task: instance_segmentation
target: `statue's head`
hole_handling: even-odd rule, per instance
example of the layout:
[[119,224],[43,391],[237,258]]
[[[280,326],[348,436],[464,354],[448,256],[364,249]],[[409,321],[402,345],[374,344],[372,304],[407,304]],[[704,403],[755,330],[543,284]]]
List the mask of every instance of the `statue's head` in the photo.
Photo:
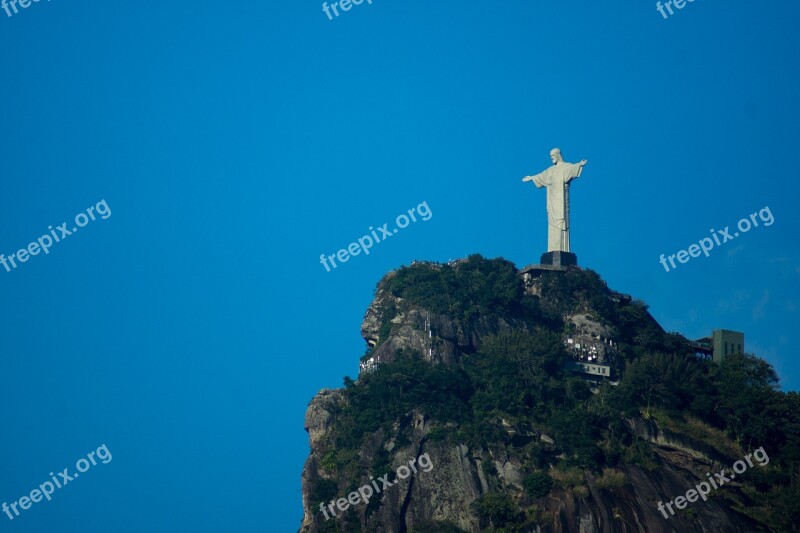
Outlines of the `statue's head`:
[[563,160],[560,149],[556,148],[555,148],[550,151],[550,155],[552,163],[555,165],[559,163]]

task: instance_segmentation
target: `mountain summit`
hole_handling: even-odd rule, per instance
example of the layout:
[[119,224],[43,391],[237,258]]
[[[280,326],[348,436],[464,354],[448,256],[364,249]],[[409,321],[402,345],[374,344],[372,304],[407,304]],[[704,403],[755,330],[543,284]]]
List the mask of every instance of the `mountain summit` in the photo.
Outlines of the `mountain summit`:
[[489,260],[476,256],[446,264],[419,262],[389,273],[379,283],[360,330],[368,346],[357,381],[346,377],[342,389],[320,391],[309,404],[305,422],[311,449],[302,474],[304,517],[299,532],[622,532],[644,531],[717,532],[796,531],[800,520],[800,402],[796,393],[780,393],[774,369],[753,355],[735,353],[716,363],[698,356],[695,344],[678,334],[664,332],[642,302],[610,289],[595,272],[574,267],[527,267],[521,270],[503,259]]

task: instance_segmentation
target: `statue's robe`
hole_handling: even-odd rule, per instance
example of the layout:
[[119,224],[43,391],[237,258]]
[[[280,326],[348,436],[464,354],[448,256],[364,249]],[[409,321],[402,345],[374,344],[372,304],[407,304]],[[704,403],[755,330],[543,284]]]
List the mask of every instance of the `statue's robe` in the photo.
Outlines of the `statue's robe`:
[[561,161],[539,174],[532,177],[537,188],[547,187],[548,243],[548,252],[557,251],[570,252],[569,231],[569,182],[580,176],[582,169],[581,165]]

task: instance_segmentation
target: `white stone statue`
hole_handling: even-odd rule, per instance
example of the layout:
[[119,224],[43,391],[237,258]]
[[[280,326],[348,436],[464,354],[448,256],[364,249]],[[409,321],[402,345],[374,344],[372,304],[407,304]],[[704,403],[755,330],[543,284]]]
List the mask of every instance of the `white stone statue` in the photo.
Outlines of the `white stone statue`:
[[556,148],[550,151],[550,155],[553,165],[541,173],[533,176],[527,176],[522,179],[523,182],[533,181],[538,188],[547,187],[547,211],[549,224],[548,237],[548,252],[558,251],[570,252],[569,229],[569,192],[570,182],[581,175],[582,170],[587,161],[583,160],[576,164],[564,162],[560,150]]

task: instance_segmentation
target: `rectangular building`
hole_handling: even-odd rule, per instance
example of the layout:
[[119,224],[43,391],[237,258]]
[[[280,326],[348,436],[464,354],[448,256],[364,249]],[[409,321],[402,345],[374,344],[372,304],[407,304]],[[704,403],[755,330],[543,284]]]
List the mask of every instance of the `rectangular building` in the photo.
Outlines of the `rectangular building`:
[[744,353],[745,346],[744,339],[744,333],[722,329],[712,331],[713,361],[720,364],[726,356],[738,353]]
[[577,372],[603,378],[611,378],[611,367],[608,365],[576,361],[568,361],[565,365],[567,369]]

